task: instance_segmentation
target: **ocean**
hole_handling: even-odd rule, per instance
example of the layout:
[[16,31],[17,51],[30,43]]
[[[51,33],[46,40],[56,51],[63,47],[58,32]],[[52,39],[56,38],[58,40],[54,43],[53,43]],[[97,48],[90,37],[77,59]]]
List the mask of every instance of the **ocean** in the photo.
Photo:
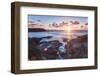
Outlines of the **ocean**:
[[66,38],[70,36],[73,38],[79,36],[87,35],[88,31],[84,30],[86,31],[76,31],[75,33],[75,31],[68,33],[69,32],[59,31],[51,31],[37,32],[28,32],[28,37],[30,38],[35,37],[36,38],[49,37],[47,36],[56,37],[61,37]]

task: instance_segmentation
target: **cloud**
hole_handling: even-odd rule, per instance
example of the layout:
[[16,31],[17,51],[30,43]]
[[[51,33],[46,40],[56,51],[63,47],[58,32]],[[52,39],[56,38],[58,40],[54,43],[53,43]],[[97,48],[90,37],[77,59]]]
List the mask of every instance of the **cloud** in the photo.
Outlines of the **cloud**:
[[36,23],[33,21],[28,21],[28,23]]
[[80,24],[80,22],[78,21],[70,21],[70,23],[75,24]]
[[88,23],[85,23],[85,25],[88,25]]

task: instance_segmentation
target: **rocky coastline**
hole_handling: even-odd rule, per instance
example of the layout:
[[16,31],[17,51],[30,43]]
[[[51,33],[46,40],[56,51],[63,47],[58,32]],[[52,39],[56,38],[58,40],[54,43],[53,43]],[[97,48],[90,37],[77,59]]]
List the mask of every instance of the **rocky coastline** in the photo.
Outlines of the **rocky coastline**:
[[[88,36],[86,36],[88,35],[80,36],[76,38],[69,41],[68,40],[67,38],[65,39],[66,38],[62,38],[63,42],[67,43],[64,45],[63,44],[58,41],[60,40],[56,40],[45,42],[47,41],[41,42],[40,42],[42,39],[47,38],[47,39],[52,38],[51,36],[39,38],[31,37],[33,38],[28,38],[28,51],[29,51],[28,55],[28,59],[31,60],[46,60],[61,59],[72,59],[83,58],[87,58],[88,56],[88,48],[87,50],[88,46],[88,42],[87,44],[88,40],[87,42]],[[65,51],[62,51],[63,50]]]

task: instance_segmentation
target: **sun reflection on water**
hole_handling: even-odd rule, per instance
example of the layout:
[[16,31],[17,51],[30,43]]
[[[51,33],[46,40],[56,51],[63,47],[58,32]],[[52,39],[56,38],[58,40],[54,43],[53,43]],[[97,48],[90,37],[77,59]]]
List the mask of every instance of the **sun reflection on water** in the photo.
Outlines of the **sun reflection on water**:
[[69,26],[68,25],[65,31],[67,35],[68,40],[69,42],[72,38],[72,28]]

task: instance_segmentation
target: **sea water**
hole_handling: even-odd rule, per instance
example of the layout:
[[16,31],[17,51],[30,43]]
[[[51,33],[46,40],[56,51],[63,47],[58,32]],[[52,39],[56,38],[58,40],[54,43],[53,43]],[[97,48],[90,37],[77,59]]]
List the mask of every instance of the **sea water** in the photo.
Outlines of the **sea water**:
[[28,37],[30,38],[35,37],[36,38],[49,37],[47,36],[56,37],[62,37],[67,38],[70,34],[70,36],[74,37],[77,36],[75,37],[80,36],[87,35],[87,31],[73,32],[68,33],[68,32],[54,31],[50,31],[52,32],[48,31],[50,32],[46,31],[44,32],[28,32]]

